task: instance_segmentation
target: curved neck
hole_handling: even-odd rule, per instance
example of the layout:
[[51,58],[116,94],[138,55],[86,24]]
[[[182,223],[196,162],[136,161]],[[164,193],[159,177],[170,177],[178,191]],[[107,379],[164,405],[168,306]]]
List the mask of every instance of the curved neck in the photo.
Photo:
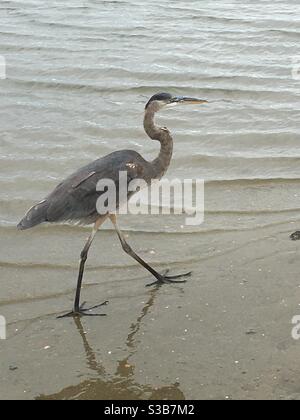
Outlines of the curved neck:
[[161,147],[159,155],[155,160],[151,162],[154,171],[153,178],[158,179],[162,178],[166,172],[170,164],[173,152],[173,140],[171,135],[168,129],[159,127],[155,125],[154,121],[155,111],[150,107],[145,111],[144,122],[144,128],[147,134],[152,140],[156,140],[160,142]]

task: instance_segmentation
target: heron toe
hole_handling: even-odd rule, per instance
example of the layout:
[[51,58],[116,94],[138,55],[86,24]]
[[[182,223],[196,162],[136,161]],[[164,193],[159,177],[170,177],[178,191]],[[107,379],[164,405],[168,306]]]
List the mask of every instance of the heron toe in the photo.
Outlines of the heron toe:
[[106,314],[90,313],[89,312],[100,307],[105,306],[110,302],[106,301],[102,303],[91,307],[89,308],[84,308],[86,302],[85,302],[78,308],[64,315],[56,317],[58,318],[56,319],[60,319],[68,317],[81,317],[85,316],[94,317],[101,317],[106,316]]
[[188,281],[186,279],[182,280],[177,280],[181,278],[186,278],[191,276],[192,272],[190,272],[182,274],[171,276],[166,275],[168,274],[170,270],[166,270],[160,277],[160,278],[156,280],[156,281],[146,285],[146,287],[155,286],[160,286],[164,284],[180,284],[185,283]]

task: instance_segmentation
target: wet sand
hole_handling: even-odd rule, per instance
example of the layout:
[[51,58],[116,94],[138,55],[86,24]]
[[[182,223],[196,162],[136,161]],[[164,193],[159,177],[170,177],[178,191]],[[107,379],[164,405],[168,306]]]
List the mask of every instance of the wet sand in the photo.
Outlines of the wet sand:
[[[108,231],[101,232],[92,252],[83,292],[83,298],[93,305],[107,299],[111,302],[102,311],[107,313],[107,317],[57,320],[56,316],[71,307],[75,283],[76,265],[63,266],[64,257],[55,246],[55,237],[50,228],[42,228],[22,236],[26,250],[16,247],[16,252],[31,253],[37,237],[44,236],[46,244],[38,248],[39,261],[48,261],[48,267],[24,262],[20,267],[8,262],[2,269],[1,287],[8,302],[1,300],[0,312],[6,316],[9,323],[7,341],[0,341],[1,367],[0,391],[1,399],[90,399],[168,398],[175,399],[253,399],[299,399],[299,343],[291,338],[291,318],[300,313],[299,298],[299,243],[289,240],[289,234],[297,225],[292,222],[228,233],[187,235],[175,244],[173,234],[165,235],[145,234],[130,235],[130,240],[140,252],[162,270],[168,265],[176,273],[192,268],[193,275],[186,285],[147,289],[143,287],[151,278],[122,254],[115,237]],[[69,228],[63,228],[65,252],[74,254],[82,239]],[[181,264],[172,264],[172,254],[168,253],[169,246],[182,257]],[[9,234],[11,242],[23,242],[19,233]],[[8,245],[5,236],[1,234],[1,249],[5,251]],[[115,255],[116,267],[112,263],[110,248]]]

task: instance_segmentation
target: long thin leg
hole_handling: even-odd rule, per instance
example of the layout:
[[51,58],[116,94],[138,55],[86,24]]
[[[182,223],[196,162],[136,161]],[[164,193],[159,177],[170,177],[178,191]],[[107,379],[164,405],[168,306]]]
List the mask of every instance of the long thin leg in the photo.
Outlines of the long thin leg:
[[127,242],[123,234],[118,226],[117,221],[116,215],[110,215],[109,217],[115,228],[122,246],[123,250],[134,259],[154,276],[158,280],[146,286],[158,285],[156,284],[160,285],[166,283],[185,283],[187,280],[174,280],[180,278],[189,277],[191,274],[191,272],[185,274],[174,276],[166,276],[167,273],[163,275],[159,273],[155,270],[134,252],[130,246]]
[[82,285],[84,270],[88,255],[89,250],[92,244],[98,230],[107,218],[107,216],[103,216],[97,220],[89,237],[81,253],[80,258],[80,264],[76,292],[73,311],[65,315],[58,317],[62,318],[75,315],[102,316],[105,314],[92,314],[84,313],[92,309],[94,309],[107,304],[107,301],[101,304],[88,309],[84,309],[85,302],[80,307],[80,300]]

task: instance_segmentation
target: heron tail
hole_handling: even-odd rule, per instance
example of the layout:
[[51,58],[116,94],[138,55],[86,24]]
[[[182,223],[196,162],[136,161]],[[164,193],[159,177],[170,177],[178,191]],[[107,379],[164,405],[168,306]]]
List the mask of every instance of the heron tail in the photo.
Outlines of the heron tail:
[[39,203],[31,208],[20,222],[17,227],[20,230],[24,230],[29,229],[46,221],[47,221],[47,212],[49,205],[50,204],[46,201],[48,200],[43,200],[43,201]]

